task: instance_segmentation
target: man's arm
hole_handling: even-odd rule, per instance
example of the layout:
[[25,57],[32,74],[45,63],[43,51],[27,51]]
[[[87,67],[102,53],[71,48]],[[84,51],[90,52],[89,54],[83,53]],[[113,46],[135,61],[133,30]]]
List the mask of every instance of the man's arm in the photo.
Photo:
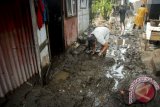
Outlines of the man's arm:
[[119,10],[118,12],[119,16],[121,14],[121,10]]
[[105,53],[109,46],[107,41],[103,46],[101,50],[98,55],[101,56],[103,53],[104,55],[104,51]]
[[125,13],[128,18],[129,18],[129,15],[127,10],[125,8]]
[[129,14],[127,12],[127,16],[129,19]]
[[95,54],[96,50],[96,40],[93,45],[93,47],[92,52],[93,50],[92,55]]

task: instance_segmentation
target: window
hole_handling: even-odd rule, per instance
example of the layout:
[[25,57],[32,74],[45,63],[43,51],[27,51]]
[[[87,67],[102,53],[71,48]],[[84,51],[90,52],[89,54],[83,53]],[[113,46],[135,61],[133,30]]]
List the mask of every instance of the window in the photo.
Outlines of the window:
[[87,0],[80,0],[80,8],[82,9],[86,9],[87,7]]
[[76,5],[76,0],[66,0],[66,13],[67,17],[69,17],[76,16],[77,12]]

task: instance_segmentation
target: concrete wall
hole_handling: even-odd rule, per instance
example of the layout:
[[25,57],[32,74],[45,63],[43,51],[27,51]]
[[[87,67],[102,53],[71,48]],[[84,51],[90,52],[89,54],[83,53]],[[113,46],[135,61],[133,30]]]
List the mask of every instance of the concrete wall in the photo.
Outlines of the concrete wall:
[[160,0],[147,0],[147,4],[160,4]]
[[87,1],[87,7],[85,8],[81,8],[81,4],[80,1],[82,0],[77,0],[78,4],[77,9],[78,7],[78,34],[80,35],[82,33],[88,28],[89,24],[89,0],[85,0]]

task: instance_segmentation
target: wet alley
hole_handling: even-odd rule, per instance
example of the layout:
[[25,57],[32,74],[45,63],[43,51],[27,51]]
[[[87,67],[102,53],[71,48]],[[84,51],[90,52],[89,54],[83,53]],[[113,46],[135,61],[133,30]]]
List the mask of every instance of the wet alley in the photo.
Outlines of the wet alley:
[[[12,96],[10,100],[6,101],[5,107],[13,106],[17,107],[21,106],[26,107],[31,107],[29,106],[35,107],[39,106],[40,107],[128,107],[129,105],[127,104],[128,100],[128,89],[132,81],[137,77],[141,75],[148,75],[154,77],[157,82],[157,77],[152,76],[149,72],[150,72],[146,67],[142,61],[141,58],[142,51],[144,47],[141,46],[141,40],[140,36],[141,32],[136,31],[132,33],[134,34],[129,34],[121,36],[111,35],[109,40],[112,41],[105,57],[99,57],[96,55],[92,55],[85,53],[85,45],[76,43],[64,54],[58,57],[58,60],[54,62],[51,71],[55,73],[49,76],[50,80],[49,84],[43,87],[36,85],[32,85],[25,83],[23,92],[21,89]],[[156,98],[151,102],[147,104],[143,104],[137,103],[129,106],[138,107],[143,107],[141,106],[150,107],[158,107],[160,99],[159,98],[159,92],[157,92]],[[125,92],[122,94],[123,90]]]
[[[38,22],[39,18],[37,14],[43,10],[41,3],[41,0],[34,1],[16,0],[13,7],[13,14],[17,9],[22,10],[16,14],[21,18],[15,19],[18,17],[11,17],[12,15],[7,8],[7,3],[3,3],[4,7],[0,7],[0,8],[4,8],[11,14],[6,14],[1,18],[6,18],[5,23],[10,19],[16,22],[19,20],[20,24],[12,23],[13,26],[18,27],[14,29],[9,28],[1,33],[0,29],[0,57],[0,62],[2,62],[0,68],[1,72],[0,73],[0,106],[5,107],[160,107],[160,66],[159,68],[160,61],[160,45],[159,41],[151,41],[146,39],[148,32],[146,34],[147,24],[141,29],[133,29],[134,23],[134,15],[132,10],[128,11],[129,15],[125,21],[126,27],[121,31],[119,15],[117,13],[118,8],[113,15],[114,23],[110,23],[108,13],[104,19],[99,11],[96,14],[96,18],[92,19],[92,23],[90,23],[89,12],[90,1],[81,0],[76,2],[76,0],[68,0],[65,2],[62,0],[58,2],[50,0],[46,0],[48,4],[49,13],[49,21],[43,21],[44,19]],[[109,46],[104,55],[99,56],[99,50],[98,45],[95,54],[90,53],[88,49],[89,44],[87,39],[93,29],[98,26],[104,26],[110,28],[110,33],[108,41]],[[121,0],[117,1],[111,0],[111,3],[117,6],[122,1],[127,3],[127,0]],[[10,23],[8,22],[3,28],[7,28]],[[77,11],[72,11],[76,8],[77,5],[78,7]],[[155,35],[159,35],[158,30]],[[23,17],[26,15],[31,17]],[[44,5],[44,12],[46,5]],[[66,9],[65,13],[62,12]],[[57,9],[55,11],[53,7]],[[44,23],[38,23],[42,21]]]

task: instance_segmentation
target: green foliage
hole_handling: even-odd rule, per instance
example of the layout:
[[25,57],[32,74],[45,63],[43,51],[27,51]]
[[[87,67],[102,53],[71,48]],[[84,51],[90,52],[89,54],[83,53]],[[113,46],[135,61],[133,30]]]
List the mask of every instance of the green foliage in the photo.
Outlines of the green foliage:
[[107,15],[108,14],[111,12],[112,8],[111,0],[93,0],[92,5],[92,12],[93,14],[100,13],[101,16],[105,17],[107,11]]

